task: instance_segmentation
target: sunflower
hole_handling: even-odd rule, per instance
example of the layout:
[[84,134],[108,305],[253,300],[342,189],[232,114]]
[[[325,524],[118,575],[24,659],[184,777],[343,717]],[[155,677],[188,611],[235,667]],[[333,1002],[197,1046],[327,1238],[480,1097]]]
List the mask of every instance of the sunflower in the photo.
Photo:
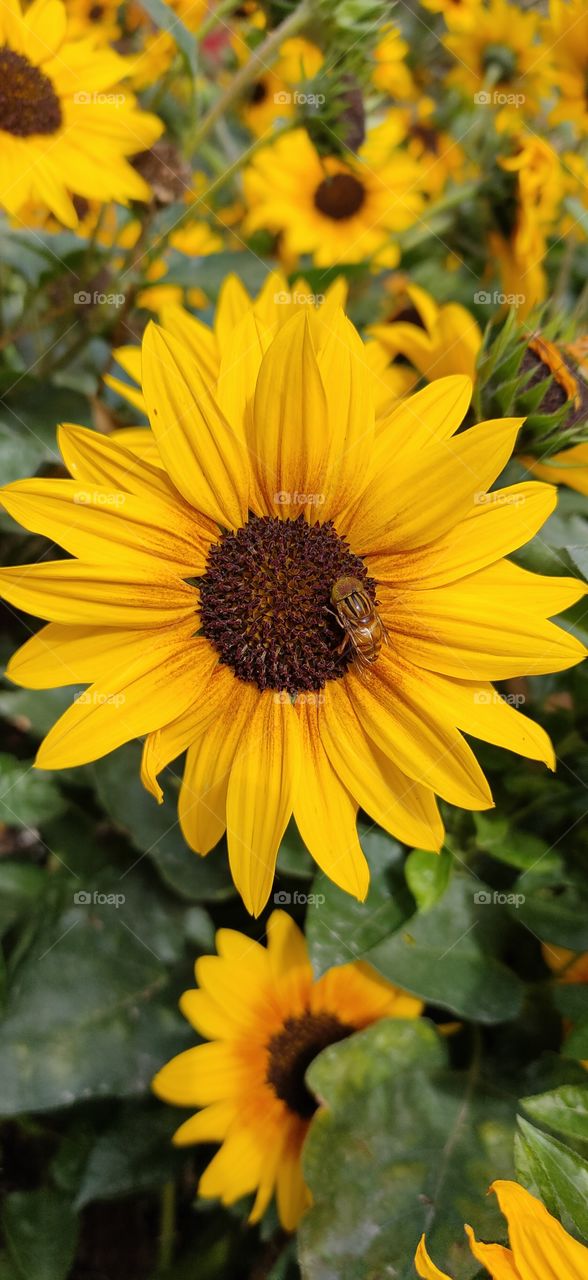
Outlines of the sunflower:
[[[575,374],[568,362],[570,356],[581,357],[582,339],[562,347],[540,335],[535,335],[528,343],[521,369],[531,370],[531,379],[528,386],[541,382],[551,375],[552,381],[537,409],[542,416],[544,429],[547,413],[560,413],[564,405],[569,405],[569,411],[562,423],[563,430],[585,422],[588,410],[588,389],[584,377]],[[580,493],[588,495],[588,442],[583,441],[551,455],[544,461],[531,456],[523,456],[521,460],[528,470],[541,479],[557,485],[564,484]]]
[[259,1222],[275,1192],[281,1225],[292,1232],[311,1200],[301,1171],[302,1146],[318,1103],[305,1082],[305,1072],[320,1051],[385,1017],[413,1018],[421,1014],[422,1002],[396,989],[366,963],[357,962],[331,968],[315,981],[303,934],[287,914],[274,910],[267,923],[267,948],[237,932],[223,928],[216,935],[217,955],[198,959],[195,968],[197,989],[184,992],[179,1007],[195,1030],[210,1042],[190,1049],[173,1059],[156,1075],[152,1087],[159,1098],[175,1105],[203,1108],[180,1126],[173,1139],[176,1146],[215,1142],[222,1144],[200,1180],[198,1194],[230,1204],[256,1191],[249,1221]]
[[552,117],[555,123],[575,124],[584,137],[588,132],[588,9],[584,0],[551,0],[549,18],[544,27],[544,38],[548,47],[552,49],[557,79],[559,99]]
[[323,62],[323,55],[316,45],[301,37],[295,37],[287,41],[280,47],[278,59],[273,69],[260,61],[255,51],[249,51],[240,36],[234,35],[233,44],[238,61],[242,64],[248,60],[257,61],[259,73],[249,89],[240,112],[248,128],[258,137],[266,133],[277,119],[290,119],[295,115],[296,107],[295,86],[310,80],[317,74]]
[[[507,1220],[510,1247],[478,1242],[470,1226],[465,1227],[471,1251],[474,1257],[487,1271],[492,1280],[565,1280],[584,1280],[588,1273],[588,1249],[568,1233],[557,1219],[552,1216],[539,1200],[516,1182],[501,1180],[494,1182],[490,1189],[496,1194],[500,1208]],[[417,1274],[425,1280],[452,1280],[434,1264],[428,1254],[423,1236],[418,1247],[415,1259]]]
[[476,359],[482,343],[482,335],[476,322],[466,308],[454,302],[439,306],[425,290],[415,285],[406,285],[406,293],[413,312],[387,323],[370,326],[369,332],[384,348],[390,357],[405,356],[426,379],[431,380],[452,373],[465,373],[474,381],[476,374]]
[[[370,875],[356,832],[357,806],[407,844],[438,850],[444,836],[434,793],[463,808],[484,809],[493,804],[488,784],[461,731],[554,765],[552,748],[544,732],[496,696],[489,680],[564,669],[586,654],[581,642],[547,620],[586,592],[577,579],[535,576],[500,557],[530,539],[556,504],[556,490],[531,482],[487,493],[511,456],[522,419],[489,421],[456,435],[470,404],[471,381],[462,375],[437,380],[382,417],[374,412],[374,375],[358,333],[332,302],[297,310],[272,336],[248,310],[223,337],[218,377],[207,346],[189,349],[177,336],[150,323],[142,344],[143,394],[161,463],[157,469],[106,437],[76,426],[61,427],[59,444],[72,480],[33,478],[2,490],[4,509],[24,526],[61,544],[71,559],[1,569],[0,588],[7,602],[50,623],[16,652],[8,676],[27,687],[92,684],[58,721],[40,747],[36,766],[53,770],[86,763],[145,733],[142,781],[161,802],[161,769],[188,750],[178,813],[187,844],[204,855],[226,831],[231,873],[249,911],[259,915],[270,893],[278,848],[292,814],[306,846],[336,883],[363,900]],[[341,624],[359,614],[368,619],[361,634],[350,624],[351,642]],[[355,639],[368,657],[356,657]]]
[[409,45],[404,39],[399,29],[390,23],[383,29],[381,37],[372,52],[375,65],[372,77],[374,87],[398,101],[413,101],[419,94],[411,72],[405,60],[409,52]]
[[434,13],[439,13],[449,18],[454,30],[462,22],[467,23],[480,6],[482,0],[421,0],[422,7]]
[[264,228],[281,237],[286,256],[295,260],[301,254],[312,254],[315,264],[321,266],[362,261],[391,246],[396,262],[399,256],[396,245],[389,246],[390,234],[411,226],[421,213],[423,202],[419,188],[419,166],[409,155],[399,150],[380,168],[375,168],[365,161],[364,150],[344,161],[338,156],[319,156],[304,129],[297,129],[259,152],[244,173],[244,190],[248,212],[243,226],[247,235]]
[[467,16],[460,5],[444,11],[448,32],[442,42],[455,59],[455,65],[447,75],[447,84],[456,86],[485,105],[492,101],[500,110],[498,123],[515,127],[522,111],[526,114],[535,113],[552,90],[554,74],[548,51],[540,40],[540,19],[538,14],[522,10],[507,0],[490,0],[485,4],[475,4],[468,7]]
[[69,26],[68,31],[69,38],[90,37],[97,43],[113,43],[120,38],[122,30],[119,20],[119,14],[120,4],[119,0],[68,0],[67,6]]
[[16,0],[5,0],[0,13],[0,204],[15,216],[24,205],[42,203],[67,227],[75,227],[79,221],[72,194],[91,200],[127,202],[132,199],[149,199],[149,188],[125,157],[149,147],[160,135],[164,127],[157,118],[138,109],[133,96],[118,83],[127,75],[127,61],[111,50],[97,47],[92,39],[74,40],[68,39],[66,7],[58,0],[36,0],[23,14]]
[[[212,375],[212,385],[216,386],[221,362],[221,351],[236,321],[252,310],[256,324],[264,330],[264,342],[268,342],[288,319],[299,310],[325,304],[329,310],[346,301],[347,286],[342,276],[326,289],[324,295],[315,295],[306,281],[300,277],[290,285],[281,272],[271,272],[256,298],[251,298],[239,278],[233,275],[227,278],[220,291],[212,331],[183,308],[166,304],[159,309],[162,324],[176,335],[198,357],[201,351],[206,352],[205,376]],[[373,386],[377,412],[382,416],[412,387],[415,378],[406,367],[390,366],[388,356],[382,345],[374,340],[364,346],[364,356],[373,374]],[[136,386],[111,375],[105,377],[107,385],[145,414],[147,409],[139,387],[141,380],[141,349],[137,346],[127,345],[116,350],[114,354],[122,369]],[[162,465],[151,429],[138,428],[133,430],[121,429],[115,438],[154,465]]]

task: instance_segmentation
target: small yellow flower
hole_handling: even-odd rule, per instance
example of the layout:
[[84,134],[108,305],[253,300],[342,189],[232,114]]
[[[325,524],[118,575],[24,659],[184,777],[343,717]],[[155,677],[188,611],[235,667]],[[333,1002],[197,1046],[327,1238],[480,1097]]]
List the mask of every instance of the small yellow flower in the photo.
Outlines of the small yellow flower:
[[539,14],[529,11],[523,12],[520,7],[505,0],[489,0],[484,4],[475,4],[469,7],[467,17],[459,6],[445,10],[448,33],[442,42],[456,60],[447,78],[447,83],[459,87],[475,102],[488,109],[494,106],[498,113],[498,126],[518,127],[521,115],[535,113],[552,89],[554,75],[548,48],[541,43]]
[[23,13],[17,0],[6,0],[0,10],[0,79],[2,86],[0,109],[0,203],[14,216],[25,206],[42,204],[64,225],[74,227],[79,223],[73,196],[102,201],[115,200],[127,204],[131,199],[148,200],[150,188],[129,163],[127,157],[151,146],[164,129],[156,116],[140,111],[132,94],[120,85],[131,64],[110,49],[98,47],[92,39],[75,40],[69,39],[67,13],[60,0],[36,0]]
[[403,355],[428,381],[450,374],[467,374],[474,382],[476,374],[476,360],[482,341],[482,335],[478,325],[466,308],[454,302],[439,306],[425,290],[415,285],[406,285],[406,294],[415,312],[414,322],[402,319],[371,326],[369,332],[383,346],[391,359]]
[[583,137],[588,133],[588,9],[585,0],[551,0],[549,21],[544,25],[544,37],[546,46],[551,49],[555,67],[559,99],[553,114],[554,123],[575,123]]
[[320,157],[304,129],[298,129],[259,152],[244,174],[244,190],[248,211],[244,223],[247,234],[263,229],[282,235],[285,253],[293,258],[309,252],[318,266],[357,262],[372,257],[385,247],[393,249],[397,261],[398,251],[389,236],[411,225],[420,214],[424,203],[419,188],[419,167],[412,157],[399,150],[390,156],[385,165],[376,168],[367,161],[363,148],[358,156],[345,160],[334,156]]
[[[476,1260],[484,1266],[492,1280],[585,1280],[588,1273],[588,1249],[570,1235],[535,1196],[513,1181],[500,1180],[493,1183],[490,1189],[496,1194],[501,1210],[508,1221],[509,1247],[496,1244],[484,1244],[477,1241],[471,1227],[465,1227],[471,1251]],[[435,1265],[429,1256],[423,1236],[417,1249],[415,1264],[418,1275],[424,1280],[452,1280]]]
[[409,46],[402,36],[398,28],[390,24],[384,31],[373,51],[375,65],[372,78],[374,86],[397,101],[412,101],[417,95],[417,88],[410,70],[405,60],[409,50]]
[[320,1051],[385,1017],[414,1018],[421,1014],[422,1002],[396,989],[366,963],[356,962],[328,969],[319,979],[314,979],[304,937],[291,918],[282,911],[274,911],[267,923],[267,949],[247,936],[224,928],[216,934],[217,955],[200,958],[195,967],[197,987],[183,994],[179,1005],[191,1025],[211,1043],[189,1049],[164,1066],[152,1083],[157,1097],[175,1105],[203,1108],[181,1125],[173,1139],[178,1147],[202,1142],[222,1144],[200,1180],[199,1194],[231,1204],[246,1195],[256,1193],[249,1221],[259,1222],[275,1193],[281,1225],[292,1232],[311,1201],[301,1169],[301,1151],[318,1103],[305,1082],[305,1072]]

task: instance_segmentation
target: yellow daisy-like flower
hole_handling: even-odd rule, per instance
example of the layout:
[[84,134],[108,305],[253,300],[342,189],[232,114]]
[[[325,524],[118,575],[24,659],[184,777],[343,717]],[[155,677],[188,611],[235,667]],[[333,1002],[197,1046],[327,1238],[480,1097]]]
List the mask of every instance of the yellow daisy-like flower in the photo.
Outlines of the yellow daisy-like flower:
[[267,947],[233,930],[221,929],[216,936],[217,955],[198,959],[195,968],[198,989],[185,992],[180,1001],[182,1011],[195,1030],[211,1042],[185,1051],[162,1068],[153,1081],[154,1092],[167,1103],[203,1109],[184,1122],[173,1137],[178,1146],[217,1141],[222,1145],[200,1179],[199,1194],[230,1204],[255,1191],[256,1195],[249,1221],[258,1222],[275,1194],[282,1227],[293,1232],[310,1200],[301,1169],[301,1150],[318,1103],[305,1082],[306,1069],[322,1050],[385,1017],[413,1018],[421,1014],[422,1002],[396,989],[365,962],[356,962],[328,969],[318,980],[314,978],[304,937],[292,919],[282,911],[274,911],[267,923]]
[[259,152],[244,173],[244,190],[248,211],[244,224],[246,234],[265,229],[282,236],[285,254],[294,259],[309,252],[318,266],[356,262],[372,257],[385,247],[394,249],[396,262],[399,256],[395,245],[389,246],[390,233],[403,230],[414,222],[424,206],[419,187],[419,165],[402,150],[392,154],[383,166],[376,169],[364,160],[364,150],[344,161],[340,157],[319,155],[304,129],[297,129]]
[[90,37],[99,43],[113,43],[121,37],[121,26],[119,20],[120,0],[68,0],[67,7],[69,25],[68,30],[69,38]]
[[277,852],[292,814],[306,846],[333,881],[363,900],[370,876],[356,831],[357,806],[409,845],[438,850],[444,837],[434,792],[455,805],[478,810],[492,805],[489,786],[461,731],[554,765],[547,735],[495,695],[490,680],[562,669],[584,657],[584,645],[547,620],[585,594],[579,580],[536,576],[501,558],[533,536],[555,504],[557,491],[531,482],[488,494],[510,457],[523,419],[492,420],[456,435],[470,404],[471,381],[463,375],[438,380],[381,417],[374,410],[374,375],[361,339],[341,309],[327,301],[320,309],[301,307],[272,337],[249,310],[223,338],[218,372],[203,344],[197,352],[151,323],[142,350],[142,391],[162,466],[151,467],[114,441],[80,427],[62,426],[59,443],[72,480],[32,478],[2,490],[3,507],[21,524],[56,541],[74,559],[1,569],[0,588],[10,604],[45,618],[50,625],[27,642],[11,661],[9,676],[28,687],[91,683],[50,731],[38,753],[37,766],[52,769],[84,764],[145,733],[142,780],[161,801],[157,775],[187,749],[188,753],[178,811],[190,847],[207,854],[226,830],[231,871],[248,910],[259,915],[271,890]]
[[498,123],[515,127],[522,111],[527,114],[537,111],[551,91],[553,83],[553,69],[547,48],[540,43],[540,18],[537,13],[526,11],[506,0],[487,0],[486,4],[471,5],[466,17],[460,7],[444,11],[449,34],[442,41],[455,60],[455,65],[448,74],[447,83],[459,87],[483,105],[494,105],[501,110]]
[[138,109],[133,95],[119,85],[127,73],[127,61],[111,50],[97,47],[94,41],[68,39],[66,7],[58,0],[36,0],[23,14],[16,0],[6,0],[0,11],[0,203],[14,216],[27,204],[43,203],[65,226],[75,227],[79,221],[72,196],[125,203],[132,199],[149,199],[149,188],[125,157],[151,146],[164,129],[158,118]]
[[388,94],[397,101],[412,101],[417,95],[417,89],[411,72],[405,60],[409,50],[409,46],[402,36],[400,30],[393,25],[389,25],[384,30],[381,38],[373,50],[373,57],[375,64],[372,78],[374,86],[379,90]]
[[584,0],[551,0],[549,20],[544,27],[544,37],[547,47],[552,49],[556,73],[559,100],[553,113],[554,122],[575,123],[584,136],[588,131],[588,9]]
[[[502,1212],[508,1221],[509,1247],[478,1242],[470,1225],[465,1227],[471,1251],[475,1259],[485,1268],[492,1280],[565,1280],[584,1280],[588,1273],[588,1249],[568,1233],[557,1219],[553,1217],[539,1200],[516,1182],[498,1179],[490,1188],[496,1195]],[[418,1275],[424,1280],[452,1280],[446,1273],[441,1271],[429,1257],[423,1236],[417,1250],[415,1264]]]
[[423,288],[408,284],[405,290],[414,311],[414,318],[400,318],[389,323],[372,325],[369,331],[387,352],[391,359],[402,354],[428,380],[456,373],[466,373],[474,382],[476,375],[476,360],[483,340],[478,324],[465,307],[453,302],[439,306]]
[[472,16],[479,8],[482,0],[420,0],[422,7],[434,13],[440,13],[449,18],[454,30],[461,23],[470,21]]
[[234,46],[239,62],[244,63],[249,59],[258,63],[259,73],[249,90],[241,110],[242,117],[250,130],[257,136],[263,136],[278,118],[289,119],[295,114],[296,108],[295,86],[312,79],[318,72],[323,62],[323,54],[317,46],[302,37],[295,37],[284,42],[280,49],[277,61],[273,67],[268,67],[259,60],[255,51],[250,52],[237,34],[234,38]]

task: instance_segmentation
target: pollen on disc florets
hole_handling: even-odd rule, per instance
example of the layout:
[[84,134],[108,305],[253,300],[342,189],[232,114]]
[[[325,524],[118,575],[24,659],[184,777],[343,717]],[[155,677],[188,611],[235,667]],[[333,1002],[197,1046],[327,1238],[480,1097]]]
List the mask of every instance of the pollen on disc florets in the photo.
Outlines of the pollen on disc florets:
[[49,135],[55,133],[62,124],[62,111],[60,101],[49,78],[23,55],[3,45],[0,49],[0,129],[15,136],[24,138],[36,135]]
[[226,532],[210,550],[205,574],[198,580],[202,631],[220,653],[221,661],[231,667],[237,677],[257,685],[260,690],[273,689],[293,694],[322,690],[327,681],[343,676],[354,656],[351,648],[339,653],[343,634],[331,606],[331,589],[338,578],[349,575],[361,579],[368,595],[375,601],[375,582],[368,577],[363,560],[351,552],[345,540],[337,534],[332,522],[309,524],[302,514],[296,519],[251,516],[247,524],[235,533]]
[[328,1012],[314,1013],[308,1011],[300,1016],[287,1018],[284,1022],[282,1030],[271,1037],[267,1045],[268,1059],[266,1081],[273,1089],[277,1097],[287,1105],[290,1111],[304,1119],[310,1119],[319,1105],[305,1083],[305,1074],[310,1064],[323,1049],[348,1037],[357,1029],[353,1026],[343,1022],[336,1016]]

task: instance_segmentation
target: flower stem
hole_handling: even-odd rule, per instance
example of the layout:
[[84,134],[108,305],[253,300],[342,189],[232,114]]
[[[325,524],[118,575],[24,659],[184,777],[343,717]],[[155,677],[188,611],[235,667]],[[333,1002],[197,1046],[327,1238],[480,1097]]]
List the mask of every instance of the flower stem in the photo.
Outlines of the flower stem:
[[281,44],[305,26],[311,15],[309,0],[302,0],[301,4],[276,28],[271,32],[237,73],[226,90],[217,100],[206,114],[190,140],[192,150],[196,152],[215,125],[232,107],[260,75],[260,67],[264,69],[275,60]]

